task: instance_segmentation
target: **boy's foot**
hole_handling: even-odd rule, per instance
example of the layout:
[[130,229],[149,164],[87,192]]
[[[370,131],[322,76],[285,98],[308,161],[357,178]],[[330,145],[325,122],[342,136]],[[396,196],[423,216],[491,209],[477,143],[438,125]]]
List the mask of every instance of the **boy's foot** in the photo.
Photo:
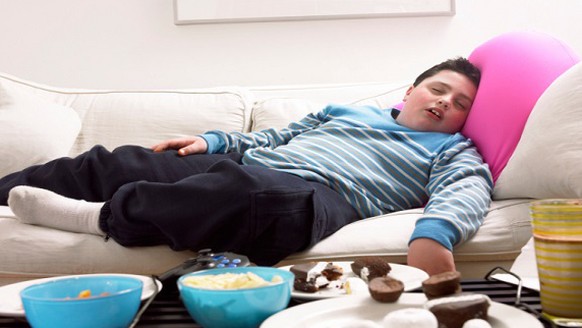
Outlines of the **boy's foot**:
[[99,227],[99,219],[100,211],[104,203],[89,202],[82,200],[78,200],[65,197],[48,190],[29,186],[18,186],[11,189],[9,193],[8,204],[10,208],[21,222],[29,224],[34,224],[68,231],[93,234],[104,236],[106,235]]

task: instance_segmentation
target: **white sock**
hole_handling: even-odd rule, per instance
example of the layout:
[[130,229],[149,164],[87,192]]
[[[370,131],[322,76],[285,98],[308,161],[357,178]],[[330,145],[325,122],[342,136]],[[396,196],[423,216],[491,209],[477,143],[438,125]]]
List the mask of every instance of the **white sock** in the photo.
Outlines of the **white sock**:
[[100,211],[104,203],[98,202],[90,202],[68,198],[60,195],[48,190],[29,186],[18,186],[11,189],[9,193],[8,204],[10,208],[21,222],[29,224],[34,224],[68,231],[93,234],[103,236],[107,235],[99,228],[99,221]]

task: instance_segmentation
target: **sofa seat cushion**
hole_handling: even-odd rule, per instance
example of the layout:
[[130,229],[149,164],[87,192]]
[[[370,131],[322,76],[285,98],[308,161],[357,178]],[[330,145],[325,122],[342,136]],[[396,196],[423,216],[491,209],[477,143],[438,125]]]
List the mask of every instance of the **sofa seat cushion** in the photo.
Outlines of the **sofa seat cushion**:
[[[38,226],[23,224],[16,220],[8,207],[0,205],[0,259],[2,266],[0,272],[0,286],[3,278],[15,277],[28,278],[81,273],[104,273],[108,272],[142,274],[159,274],[195,255],[195,252],[176,252],[165,246],[128,248],[120,246],[113,240],[104,241],[100,236],[73,233]],[[346,226],[308,250],[289,257],[278,265],[309,261],[346,261],[363,256],[380,256],[394,263],[405,263],[408,239],[414,228],[415,223],[422,213],[422,209],[413,209],[358,221]],[[472,272],[463,265],[473,266],[479,262],[487,263],[513,260],[531,235],[528,200],[494,201],[483,225],[474,238],[455,248],[454,252],[457,264],[466,277],[483,277],[483,272]]]
[[[361,256],[380,256],[394,263],[405,263],[409,238],[413,231],[416,220],[421,216],[423,210],[419,208],[389,214],[355,222],[343,228],[306,251],[289,256],[281,265],[310,261],[348,261]],[[513,200],[493,201],[483,224],[474,237],[465,243],[454,247],[454,254],[458,269],[467,277],[482,278],[487,271],[498,265],[511,263],[520,252],[521,247],[527,243],[531,236],[531,227],[529,213],[529,199],[515,199]],[[478,263],[483,264],[483,268],[474,267]]]
[[120,273],[143,274],[160,274],[181,263],[188,258],[194,256],[194,252],[176,252],[166,246],[144,247],[129,248],[121,246],[112,240],[105,241],[104,238],[94,235],[74,233],[37,226],[20,223],[7,206],[0,206],[0,261],[1,265],[0,274],[0,286],[5,281],[9,282],[33,278],[72,274],[91,273]]

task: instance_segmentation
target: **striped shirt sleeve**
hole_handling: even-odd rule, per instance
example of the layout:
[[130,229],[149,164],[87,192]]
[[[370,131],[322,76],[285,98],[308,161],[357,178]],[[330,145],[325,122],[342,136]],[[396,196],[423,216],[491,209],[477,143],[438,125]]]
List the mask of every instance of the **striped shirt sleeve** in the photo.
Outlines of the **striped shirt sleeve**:
[[430,197],[423,214],[417,222],[415,230],[409,242],[419,238],[427,238],[435,240],[450,250],[456,245],[464,242],[474,235],[481,225],[489,207],[493,185],[492,177],[487,165],[483,163],[481,157],[470,141],[465,141],[454,146],[441,154],[434,163],[427,188]]

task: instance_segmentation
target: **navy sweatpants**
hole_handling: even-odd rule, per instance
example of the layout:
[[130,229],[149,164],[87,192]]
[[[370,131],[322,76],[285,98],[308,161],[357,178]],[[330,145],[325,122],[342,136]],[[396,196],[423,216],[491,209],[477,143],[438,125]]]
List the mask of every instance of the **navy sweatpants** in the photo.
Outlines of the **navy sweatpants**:
[[178,156],[175,151],[156,153],[142,147],[124,146],[110,152],[100,145],[75,158],[62,158],[12,174],[0,179],[0,204],[6,205],[9,190],[16,185],[28,185],[44,188],[71,198],[106,202],[100,214],[100,227],[113,239],[123,246],[143,246],[166,244],[175,250],[211,248],[215,251],[231,251],[247,255],[251,260],[260,265],[272,265],[291,254],[309,247],[345,225],[358,219],[356,212],[340,195],[323,184],[307,181],[291,174],[257,166],[241,165],[241,154]]

